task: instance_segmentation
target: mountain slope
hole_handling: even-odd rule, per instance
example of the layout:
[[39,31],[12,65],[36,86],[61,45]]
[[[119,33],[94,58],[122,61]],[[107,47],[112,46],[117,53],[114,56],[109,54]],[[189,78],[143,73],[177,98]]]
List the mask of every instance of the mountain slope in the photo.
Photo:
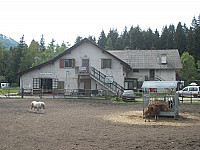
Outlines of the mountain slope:
[[0,34],[0,43],[2,43],[2,44],[5,49],[9,49],[11,47],[17,47],[18,43],[13,39],[5,36],[6,35]]

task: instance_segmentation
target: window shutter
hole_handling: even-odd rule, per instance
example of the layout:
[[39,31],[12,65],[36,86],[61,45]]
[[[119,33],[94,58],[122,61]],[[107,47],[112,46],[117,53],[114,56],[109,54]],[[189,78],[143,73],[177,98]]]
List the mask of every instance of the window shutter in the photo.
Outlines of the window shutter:
[[72,59],[72,68],[75,68],[75,59]]
[[103,69],[103,59],[101,59],[101,69]]
[[64,59],[60,59],[60,68],[64,68],[65,62],[65,60]]
[[111,69],[112,60],[110,58],[110,67]]

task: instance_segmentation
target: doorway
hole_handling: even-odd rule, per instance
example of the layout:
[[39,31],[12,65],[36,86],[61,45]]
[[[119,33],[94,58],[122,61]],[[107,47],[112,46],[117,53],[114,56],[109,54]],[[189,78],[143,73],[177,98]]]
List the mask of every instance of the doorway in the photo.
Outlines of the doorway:
[[44,78],[42,78],[41,81],[41,87],[39,88],[44,89],[46,89],[44,90],[48,89],[52,90],[52,79]]
[[89,59],[82,59],[82,67],[89,67]]
[[155,80],[155,69],[150,69],[150,80]]
[[91,79],[81,79],[80,84],[80,89],[89,90],[91,89]]
[[82,66],[81,71],[84,72],[88,73],[89,71],[89,59],[82,59]]

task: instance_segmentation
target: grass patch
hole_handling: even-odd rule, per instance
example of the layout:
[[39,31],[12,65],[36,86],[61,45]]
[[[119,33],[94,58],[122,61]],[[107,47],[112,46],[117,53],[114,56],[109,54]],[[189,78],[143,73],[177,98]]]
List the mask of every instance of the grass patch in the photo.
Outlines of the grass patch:
[[19,93],[19,87],[16,87],[12,88],[2,88],[0,89],[0,93],[4,94],[13,93]]

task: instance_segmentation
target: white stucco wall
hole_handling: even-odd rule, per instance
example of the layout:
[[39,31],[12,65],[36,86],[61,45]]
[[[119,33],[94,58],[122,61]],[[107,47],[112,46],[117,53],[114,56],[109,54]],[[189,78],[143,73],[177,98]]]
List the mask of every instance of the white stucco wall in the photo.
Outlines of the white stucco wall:
[[[155,76],[159,76],[161,78],[166,81],[175,81],[176,79],[176,74],[175,70],[171,70],[167,69],[169,70],[159,69],[155,69]],[[144,81],[145,79],[146,74],[149,78],[150,74],[150,70],[146,69],[139,69],[139,72],[132,72],[128,73],[128,76],[126,77],[131,78],[137,78],[139,82],[140,81]]]
[[170,69],[166,70],[161,70],[163,69],[159,70],[156,70],[156,73],[154,73],[166,81],[176,81],[176,71],[174,70],[168,70]]

